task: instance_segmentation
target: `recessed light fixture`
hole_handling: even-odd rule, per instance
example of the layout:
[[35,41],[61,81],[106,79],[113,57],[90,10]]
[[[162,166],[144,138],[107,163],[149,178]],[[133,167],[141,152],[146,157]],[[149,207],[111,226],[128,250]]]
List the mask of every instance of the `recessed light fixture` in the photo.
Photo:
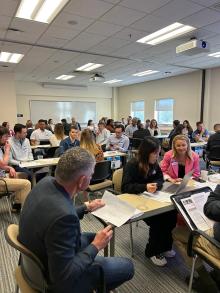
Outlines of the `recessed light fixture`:
[[138,76],[139,77],[152,74],[157,73],[160,71],[152,70],[148,70],[146,71],[141,72],[137,73],[131,75],[134,76]]
[[88,63],[76,69],[76,71],[91,71],[100,67],[105,66],[102,64]]
[[213,53],[208,55],[208,56],[218,58],[220,57],[220,52],[217,52]]
[[16,53],[4,52],[0,52],[0,62],[16,63],[19,63],[23,57],[25,55]]
[[75,77],[74,75],[62,75],[57,77],[56,78],[56,79],[61,80],[68,80]]
[[137,42],[142,43],[153,45],[157,45],[158,44],[169,40],[177,37],[191,31],[197,29],[194,27],[186,25],[176,22],[164,28],[153,33],[138,40],[137,41]]
[[50,23],[56,16],[67,3],[70,0],[22,0],[17,11],[16,16],[16,17],[46,23]]
[[119,82],[123,81],[122,80],[114,79],[112,80],[106,81],[103,83],[107,84],[111,84]]

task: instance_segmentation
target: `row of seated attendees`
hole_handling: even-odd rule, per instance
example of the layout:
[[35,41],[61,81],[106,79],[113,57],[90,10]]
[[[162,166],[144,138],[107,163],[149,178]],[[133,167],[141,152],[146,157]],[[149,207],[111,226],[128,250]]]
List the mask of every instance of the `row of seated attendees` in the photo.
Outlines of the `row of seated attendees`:
[[[30,194],[22,212],[20,241],[39,257],[48,269],[52,269],[49,275],[54,277],[50,280],[55,289],[70,285],[69,281],[63,280],[61,272],[64,268],[58,264],[63,262],[59,258],[49,259],[47,249],[54,249],[54,256],[57,255],[55,245],[50,246],[60,240],[60,231],[50,230],[47,238],[49,246],[40,243],[40,239],[36,239],[35,226],[37,214],[43,208],[44,218],[48,212],[47,200],[51,201],[48,193],[48,199],[42,190],[48,188],[57,195],[67,184],[68,175],[75,180],[80,180],[80,187],[74,180],[74,192],[85,190],[89,183],[89,179],[83,183],[79,170],[73,169],[77,166],[87,178],[91,176],[95,162],[92,162],[91,152],[97,161],[103,160],[103,151],[100,146],[104,142],[107,150],[118,150],[126,152],[129,146],[129,135],[137,125],[137,119],[133,118],[124,131],[124,125],[116,125],[111,136],[105,129],[105,122],[100,121],[96,132],[89,127],[85,129],[79,134],[79,126],[74,125],[70,126],[68,136],[65,137],[63,124],[56,124],[54,128],[54,138],[51,131],[46,128],[45,120],[41,119],[37,122],[39,128],[33,131],[30,138],[32,144],[39,144],[41,140],[49,140],[57,138],[60,149],[63,155],[58,164],[55,179],[47,178],[40,181]],[[191,150],[189,133],[176,133],[174,127],[171,150],[166,152],[160,164],[157,162],[161,147],[159,141],[156,137],[161,132],[154,130],[153,136],[149,129],[150,135],[145,135],[143,140],[138,150],[137,156],[129,161],[124,168],[122,182],[122,193],[138,194],[147,191],[153,193],[161,189],[165,180],[175,183],[180,182],[189,171],[193,171],[193,177],[200,177],[199,156]],[[27,179],[29,174],[27,168],[20,169],[19,165],[21,161],[28,161],[33,159],[29,140],[26,138],[27,128],[21,124],[16,124],[14,128],[14,136],[9,138],[9,130],[5,127],[0,127],[0,172],[5,171],[9,174],[5,178],[10,189],[16,192],[16,200],[23,204],[31,188],[30,182],[25,179],[17,179],[19,173],[26,174]],[[149,240],[145,250],[146,257],[150,259],[154,265],[163,266],[167,263],[166,258],[175,257],[175,252],[172,248],[173,237],[178,248],[183,243],[183,239],[178,235],[182,235],[176,227],[177,219],[177,211],[170,211],[144,220],[150,228]],[[120,268],[126,272],[116,287],[133,276],[133,268],[130,261],[122,259],[124,266]],[[87,243],[86,250],[93,242],[96,249],[89,253],[91,264],[98,251],[105,245],[98,245],[95,234]],[[202,123],[197,123],[197,128],[194,134],[195,140],[207,139],[208,135]],[[96,202],[95,206],[84,205],[83,212],[92,210],[100,206],[102,202]],[[220,143],[220,124],[215,124],[215,139]],[[70,233],[74,238],[68,239],[63,234],[63,241],[78,241],[79,236],[73,235],[75,230]],[[40,210],[38,204],[32,199],[37,196],[42,196],[42,203]],[[110,226],[106,232],[105,246],[111,238]],[[198,271],[202,283],[204,278],[204,266]],[[75,259],[75,255],[67,253],[68,257],[64,263]],[[213,136],[209,136],[208,145],[213,145]],[[82,248],[77,244],[75,253],[79,254]],[[32,244],[27,241],[31,236],[34,240]],[[61,199],[56,198],[57,203],[61,204]],[[70,211],[77,217],[75,209]],[[146,130],[143,126],[139,126],[141,131]],[[70,168],[70,161],[76,164]],[[157,130],[157,125],[154,120],[153,125]],[[117,264],[117,258],[111,260]],[[83,166],[79,164],[79,160],[83,162]],[[216,190],[216,194],[220,194],[220,190]],[[33,213],[30,213],[30,203]],[[79,258],[82,263],[86,260]],[[108,288],[113,289],[112,283]],[[97,144],[97,137],[101,143]],[[85,175],[88,170],[91,174]],[[42,245],[44,250],[39,250]],[[75,245],[71,242],[71,248]],[[62,222],[60,227],[66,223]],[[64,233],[68,234],[66,228]],[[60,280],[58,285],[56,279]],[[58,206],[53,207],[59,210]],[[75,283],[78,289],[79,284]],[[93,286],[92,281],[88,280]]]

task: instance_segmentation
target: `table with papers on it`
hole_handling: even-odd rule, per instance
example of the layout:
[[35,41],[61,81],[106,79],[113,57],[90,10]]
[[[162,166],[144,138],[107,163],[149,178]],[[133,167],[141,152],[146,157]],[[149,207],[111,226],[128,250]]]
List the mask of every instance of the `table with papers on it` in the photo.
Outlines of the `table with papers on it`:
[[49,144],[45,144],[47,145],[31,145],[31,149],[44,148],[49,148],[52,146]]
[[23,168],[27,168],[31,169],[32,173],[32,186],[36,185],[36,174],[33,170],[33,169],[47,167],[54,166],[58,164],[59,158],[45,158],[47,159],[32,160],[34,161],[21,162],[19,165],[19,167]]

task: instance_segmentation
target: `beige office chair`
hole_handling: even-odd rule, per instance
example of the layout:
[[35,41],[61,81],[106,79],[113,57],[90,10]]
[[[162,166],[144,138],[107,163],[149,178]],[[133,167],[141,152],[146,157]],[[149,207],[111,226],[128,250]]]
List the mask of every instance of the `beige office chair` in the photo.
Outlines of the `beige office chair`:
[[47,282],[45,276],[45,270],[43,265],[37,257],[23,245],[18,241],[19,228],[18,225],[12,224],[8,226],[5,232],[5,236],[7,243],[20,252],[19,263],[15,270],[15,276],[17,284],[16,288],[16,292],[19,292],[19,288],[22,293],[46,292],[48,287]]
[[3,179],[5,178],[0,178],[1,187],[0,190],[0,199],[5,198],[6,200],[8,210],[9,218],[9,222],[12,223],[13,223],[13,221],[11,211],[11,196],[13,193],[14,192],[9,192],[7,184],[5,180]]
[[[113,188],[116,194],[121,194],[121,188],[123,172],[123,170],[122,168],[117,170],[113,173],[112,184],[113,182]],[[130,235],[130,241],[131,253],[131,257],[135,256],[134,255],[133,242],[133,236],[132,223],[129,223]],[[138,225],[138,222],[136,222],[136,225]]]
[[196,247],[195,242],[196,242],[195,237],[201,236],[208,240],[210,244],[218,248],[219,250],[219,256],[220,254],[220,242],[206,234],[205,232],[198,230],[194,230],[196,231],[191,231],[191,233],[188,240],[187,249],[187,254],[191,257],[193,257],[192,267],[191,272],[189,285],[188,289],[188,293],[190,293],[192,289],[192,284],[194,275],[195,267],[196,262],[198,258],[199,257],[211,266],[212,268],[220,270],[220,259],[217,259],[208,253],[200,247]]

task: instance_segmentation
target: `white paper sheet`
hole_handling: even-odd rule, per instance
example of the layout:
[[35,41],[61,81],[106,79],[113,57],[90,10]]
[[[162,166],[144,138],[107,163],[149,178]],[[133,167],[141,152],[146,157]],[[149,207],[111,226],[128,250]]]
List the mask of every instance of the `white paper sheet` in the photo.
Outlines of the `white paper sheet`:
[[94,215],[118,227],[119,227],[125,223],[130,219],[135,216],[136,217],[139,215],[143,214],[141,211],[136,209],[120,199],[118,197],[107,191],[106,190],[102,198],[102,199],[105,203],[105,206],[91,213]]
[[165,202],[170,203],[171,201],[170,196],[171,198],[171,194],[166,192],[161,191],[157,191],[154,193],[150,193],[145,191],[143,194],[143,195],[147,197],[161,202]]

